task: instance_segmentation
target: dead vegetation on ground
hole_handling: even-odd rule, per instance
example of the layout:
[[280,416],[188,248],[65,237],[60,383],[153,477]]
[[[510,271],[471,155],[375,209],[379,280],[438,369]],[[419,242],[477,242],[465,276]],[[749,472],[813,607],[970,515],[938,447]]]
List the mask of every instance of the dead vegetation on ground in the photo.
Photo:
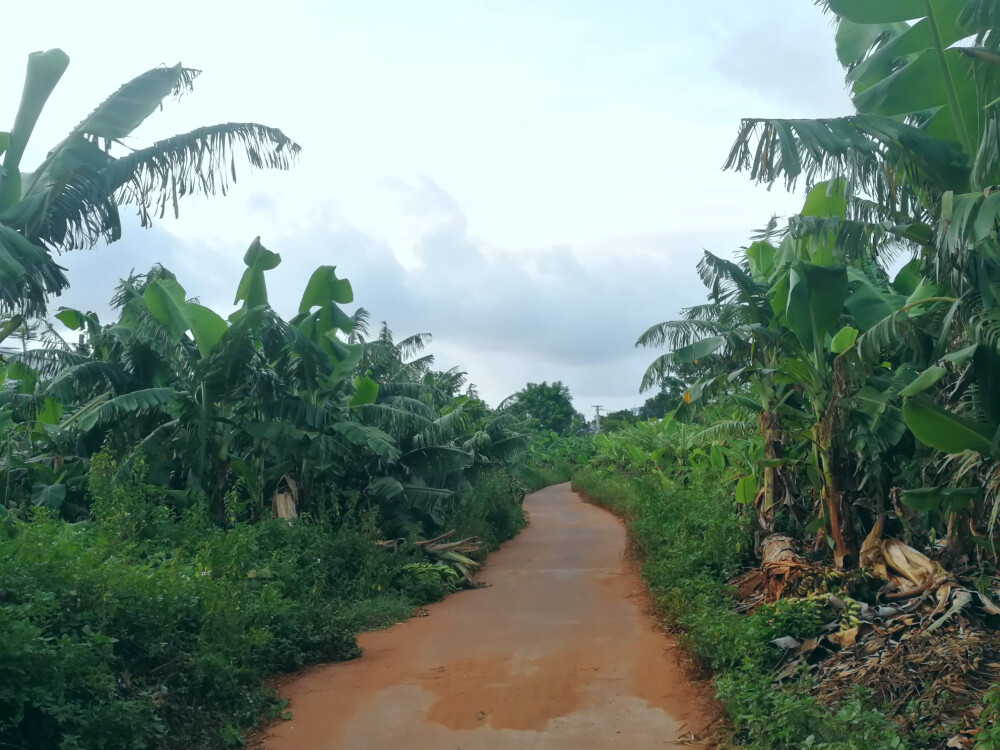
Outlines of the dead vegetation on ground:
[[908,731],[921,729],[946,738],[940,748],[972,748],[979,725],[983,693],[1000,679],[1000,608],[992,601],[993,589],[976,578],[974,569],[948,568],[916,549],[895,538],[883,538],[883,524],[879,522],[862,545],[860,567],[852,571],[837,571],[808,561],[797,550],[791,536],[771,535],[761,546],[761,566],[735,580],[740,610],[748,613],[763,604],[786,600],[807,600],[822,604],[823,623],[811,637],[799,639],[784,635],[770,643],[784,653],[772,676],[777,685],[803,675],[809,679],[811,695],[830,706],[849,698],[859,687],[867,690],[870,700]]

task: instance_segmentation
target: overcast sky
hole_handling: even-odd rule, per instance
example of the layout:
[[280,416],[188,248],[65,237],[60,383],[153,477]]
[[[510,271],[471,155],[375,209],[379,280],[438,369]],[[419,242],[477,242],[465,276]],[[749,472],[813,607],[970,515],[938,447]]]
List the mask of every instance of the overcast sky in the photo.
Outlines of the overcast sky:
[[135,134],[135,145],[216,122],[255,121],[280,128],[303,146],[300,161],[289,173],[251,173],[245,168],[230,196],[182,201],[179,221],[168,218],[149,231],[129,225],[121,242],[63,256],[73,288],[54,303],[104,312],[117,278],[160,261],[176,273],[190,294],[220,311],[230,309],[245,249],[256,235],[284,261],[269,277],[272,305],[290,315],[314,266],[334,263],[376,320],[386,320],[398,336],[430,331],[439,367],[461,366],[493,405],[529,381],[561,380],[570,387],[578,408],[592,415],[594,403],[611,410],[643,403],[637,385],[654,352],[632,346],[641,331],[705,297],[694,267],[703,248],[728,256],[773,214],[793,212],[801,198],[754,186],[747,176],[720,171],[742,116],[822,117],[852,111],[835,56],[831,23],[809,0],[703,0],[697,4],[656,0],[398,0],[216,3],[173,0],[168,6],[129,2],[19,4],[5,9],[6,38],[0,50],[6,92],[0,103],[0,129],[10,129],[26,54],[61,46],[73,60],[35,132],[27,169],[116,87],[152,66],[179,62],[204,71],[191,95],[169,103]]

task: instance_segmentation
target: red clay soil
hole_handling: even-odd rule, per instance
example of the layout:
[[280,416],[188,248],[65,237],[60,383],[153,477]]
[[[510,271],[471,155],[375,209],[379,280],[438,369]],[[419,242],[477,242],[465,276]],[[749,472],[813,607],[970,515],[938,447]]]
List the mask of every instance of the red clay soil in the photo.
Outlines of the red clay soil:
[[412,750],[489,750],[501,748],[575,749],[700,748],[691,738],[704,732],[714,711],[703,690],[688,680],[673,643],[647,614],[647,599],[640,579],[626,558],[626,534],[622,523],[610,513],[584,502],[564,484],[530,495],[524,502],[532,523],[491,558],[480,577],[491,586],[454,595],[428,608],[429,614],[359,638],[365,655],[356,661],[319,667],[287,683],[280,692],[291,701],[292,720],[272,724],[260,746],[268,750],[377,750],[385,747]]

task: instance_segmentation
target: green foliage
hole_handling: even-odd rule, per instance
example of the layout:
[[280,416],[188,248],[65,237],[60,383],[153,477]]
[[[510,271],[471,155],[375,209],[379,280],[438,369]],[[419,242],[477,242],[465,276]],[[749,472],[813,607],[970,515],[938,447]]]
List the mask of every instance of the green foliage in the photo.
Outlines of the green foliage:
[[460,582],[459,573],[452,567],[443,563],[414,562],[405,565],[401,568],[400,585],[409,592],[416,599],[426,602],[433,602],[439,600],[449,593],[456,591]]
[[[435,373],[431,354],[413,359],[429,336],[421,333],[398,342],[384,323],[375,338],[368,339],[367,313],[346,314],[338,305],[353,300],[352,286],[330,266],[319,267],[306,284],[298,316],[287,322],[269,308],[265,276],[282,260],[255,239],[243,259],[247,267],[235,296],[243,305],[227,318],[189,300],[175,276],[162,266],[122,281],[112,302],[119,320],[103,326],[95,314],[64,309],[62,322],[87,332],[84,350],[33,349],[0,368],[0,438],[5,441],[8,481],[2,485],[3,506],[15,511],[31,502],[65,510],[66,518],[86,518],[92,501],[83,479],[93,452],[106,442],[122,457],[119,480],[145,465],[151,483],[164,489],[163,505],[174,512],[202,503],[219,526],[266,517],[281,495],[294,513],[336,519],[343,503],[362,499],[379,508],[383,530],[392,537],[433,536],[480,475],[515,464],[527,448],[528,438],[516,413],[489,410],[457,370]],[[239,513],[227,513],[226,498],[235,498]]]
[[[755,404],[764,454],[748,474],[756,478],[754,501],[762,532],[774,531],[786,511],[797,517],[816,515],[801,488],[812,487],[821,501],[820,525],[838,566],[854,564],[873,517],[887,512],[892,487],[923,507],[929,500],[986,485],[985,502],[933,504],[970,517],[949,523],[948,554],[954,557],[969,547],[970,535],[994,536],[998,521],[995,477],[1000,416],[1000,241],[996,232],[1000,200],[993,187],[1000,181],[998,48],[1000,17],[978,0],[872,3],[856,0],[820,2],[836,19],[838,52],[858,113],[826,120],[744,120],[726,165],[769,185],[783,178],[790,187],[804,177],[808,194],[800,214],[773,221],[730,261],[707,252],[699,268],[710,302],[684,311],[682,319],[656,324],[639,337],[638,345],[668,348],[648,367],[643,388],[665,383],[696,361],[701,368],[676,415],[685,419],[727,397]],[[941,468],[917,477],[905,467],[921,463]],[[969,451],[977,455],[958,470],[959,461],[940,458]],[[901,253],[912,260],[892,276],[890,262]],[[930,535],[936,530],[924,523],[915,532]]]
[[534,435],[528,450],[519,468],[518,477],[520,482],[529,493],[552,485],[570,481],[571,475],[575,468],[586,464],[594,453],[595,444],[590,437],[559,436],[554,433]]
[[525,524],[525,518],[522,507],[524,491],[512,477],[502,471],[494,471],[480,476],[474,490],[459,497],[451,516],[444,525],[457,530],[459,538],[475,536],[482,540],[484,553],[497,549],[501,543],[514,537]]
[[980,750],[1000,750],[1000,685],[994,685],[984,697],[984,709],[980,719],[980,731],[976,736],[976,747]]
[[613,412],[609,412],[601,417],[601,428],[602,432],[613,432],[627,426],[636,424],[641,419],[629,409],[624,409]]
[[544,432],[554,432],[561,435],[569,434],[576,418],[583,420],[573,407],[569,388],[559,381],[551,383],[544,382],[540,384],[528,383],[526,387],[507,399],[504,407],[512,413],[525,417],[535,429]]

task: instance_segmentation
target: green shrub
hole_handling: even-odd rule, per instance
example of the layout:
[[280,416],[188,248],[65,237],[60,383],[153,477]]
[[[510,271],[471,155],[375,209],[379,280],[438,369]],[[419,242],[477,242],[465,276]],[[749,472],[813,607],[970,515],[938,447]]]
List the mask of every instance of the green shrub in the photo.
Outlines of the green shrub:
[[399,583],[400,587],[409,593],[411,597],[423,603],[438,601],[448,594],[457,590],[460,578],[458,572],[453,568],[442,563],[413,562],[403,566],[401,570]]
[[482,475],[472,491],[459,498],[455,511],[444,525],[447,529],[456,528],[459,538],[477,536],[484,542],[484,552],[494,551],[503,542],[514,537],[526,524],[522,505],[525,492],[509,474],[497,471]]

